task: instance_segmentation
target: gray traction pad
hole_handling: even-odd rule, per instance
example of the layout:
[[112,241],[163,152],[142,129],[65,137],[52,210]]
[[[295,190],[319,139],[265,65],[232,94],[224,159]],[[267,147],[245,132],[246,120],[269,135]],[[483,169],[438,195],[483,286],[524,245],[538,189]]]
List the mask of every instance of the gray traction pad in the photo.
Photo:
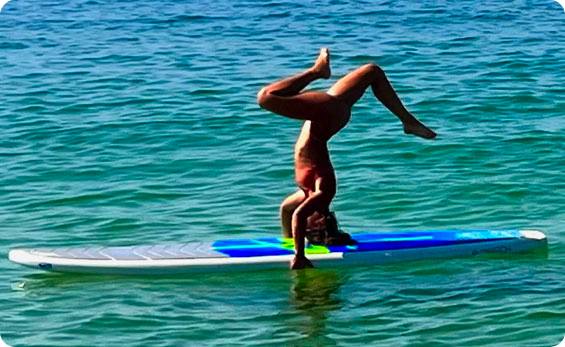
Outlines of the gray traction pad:
[[61,258],[74,259],[105,260],[139,260],[180,259],[211,258],[228,258],[228,256],[212,249],[212,243],[191,242],[185,243],[165,245],[144,245],[128,247],[103,247],[81,248],[65,248],[43,249],[32,249],[29,253],[39,256],[45,256]]

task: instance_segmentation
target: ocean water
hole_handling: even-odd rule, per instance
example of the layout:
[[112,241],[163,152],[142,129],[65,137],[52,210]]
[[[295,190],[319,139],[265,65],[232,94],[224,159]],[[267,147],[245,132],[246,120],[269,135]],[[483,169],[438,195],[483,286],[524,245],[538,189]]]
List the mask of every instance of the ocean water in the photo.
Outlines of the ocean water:
[[[12,0],[1,9],[0,26],[0,336],[11,346],[536,346],[556,346],[565,336],[565,95],[565,14],[563,8],[553,0],[371,1],[178,1]],[[333,78],[313,83],[312,89],[326,89],[341,76],[367,62],[376,62],[385,70],[408,109],[439,134],[435,141],[404,135],[399,122],[368,92],[354,108],[351,123],[329,143],[340,186],[333,207],[343,228],[351,233],[413,229],[532,228],[544,231],[549,239],[549,257],[521,256],[430,261],[382,267],[164,277],[123,277],[44,274],[9,263],[6,256],[10,248],[42,246],[123,245],[279,235],[278,204],[294,190],[292,150],[301,123],[259,109],[254,98],[261,86],[309,67],[322,45],[332,50]]]

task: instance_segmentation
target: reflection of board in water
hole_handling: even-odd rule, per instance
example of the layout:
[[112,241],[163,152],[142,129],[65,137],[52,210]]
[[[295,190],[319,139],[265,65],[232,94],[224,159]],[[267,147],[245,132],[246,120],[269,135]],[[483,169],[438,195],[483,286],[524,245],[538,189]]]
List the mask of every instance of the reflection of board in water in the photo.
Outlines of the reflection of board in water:
[[[10,251],[9,257],[12,262],[39,269],[60,272],[111,274],[166,274],[244,271],[287,267],[294,254],[293,239],[268,238],[223,240],[207,243],[196,242],[165,245],[147,245],[123,247],[61,248],[16,249]],[[426,259],[462,257],[491,252],[516,253],[548,248],[545,235],[539,231],[513,230],[443,230],[441,231],[406,231],[402,232],[357,234],[352,236],[358,244],[345,246],[325,246],[309,245],[306,249],[306,254],[316,267],[329,267],[385,264]]]

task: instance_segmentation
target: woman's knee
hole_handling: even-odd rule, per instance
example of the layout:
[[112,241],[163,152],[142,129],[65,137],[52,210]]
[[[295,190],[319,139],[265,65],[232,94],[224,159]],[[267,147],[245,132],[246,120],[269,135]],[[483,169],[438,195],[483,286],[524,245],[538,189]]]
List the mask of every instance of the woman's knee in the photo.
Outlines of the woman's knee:
[[367,70],[368,72],[377,78],[384,76],[384,71],[380,66],[373,62],[372,62],[363,66],[363,69]]
[[267,88],[265,87],[258,92],[257,97],[257,102],[260,107],[265,108],[268,103],[268,100],[270,96],[270,94]]

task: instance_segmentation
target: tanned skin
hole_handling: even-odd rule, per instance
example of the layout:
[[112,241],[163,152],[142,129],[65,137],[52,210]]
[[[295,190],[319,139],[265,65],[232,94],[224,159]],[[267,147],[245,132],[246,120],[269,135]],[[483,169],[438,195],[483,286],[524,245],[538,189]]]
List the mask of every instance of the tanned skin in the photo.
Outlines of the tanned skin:
[[300,134],[295,146],[295,177],[299,190],[287,197],[283,202],[280,209],[282,230],[285,237],[294,237],[295,256],[290,265],[291,269],[301,269],[314,266],[305,256],[305,235],[308,217],[315,212],[327,212],[336,192],[336,178],[326,143],[350,121],[351,107],[359,100],[369,86],[375,97],[401,121],[405,133],[415,135],[427,139],[432,139],[436,137],[435,133],[415,118],[404,106],[388,80],[383,70],[374,63],[367,64],[339,79],[327,92],[302,90],[316,79],[327,79],[331,78],[330,55],[328,48],[322,48],[318,57],[312,67],[301,73],[281,80],[262,88],[257,95],[258,103],[262,108],[286,117],[304,121]]

